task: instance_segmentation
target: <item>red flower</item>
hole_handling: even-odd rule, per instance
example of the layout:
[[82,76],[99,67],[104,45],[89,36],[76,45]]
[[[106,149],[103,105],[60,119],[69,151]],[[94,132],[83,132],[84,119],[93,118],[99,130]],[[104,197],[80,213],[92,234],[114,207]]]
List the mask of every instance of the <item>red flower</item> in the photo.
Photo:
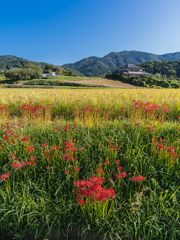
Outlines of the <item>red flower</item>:
[[70,130],[70,127],[66,127],[65,130],[68,131]]
[[29,153],[30,153],[36,149],[33,147],[29,147],[28,149]]
[[31,157],[31,161],[32,159],[33,161],[36,160],[36,157]]
[[129,179],[134,182],[144,181],[145,179],[145,177],[141,176],[136,176],[136,177]]
[[85,204],[85,201],[81,200],[77,200],[77,202],[81,205]]
[[10,165],[13,166],[11,167],[18,169],[24,166],[26,164],[22,163],[14,163]]
[[53,149],[58,150],[60,148],[56,145],[52,147]]
[[117,167],[119,172],[121,172],[123,167]]
[[120,161],[118,160],[114,162],[118,165],[120,164]]
[[27,165],[31,166],[36,165],[36,162],[28,161],[24,163],[26,164],[24,165],[26,165],[29,166]]
[[58,130],[57,126],[56,128],[53,128],[53,130]]
[[98,173],[104,173],[103,169],[99,169],[101,168],[97,169],[96,169]]
[[9,178],[10,174],[11,173],[5,173],[7,174],[2,174],[0,178],[0,180],[4,180],[8,178]]
[[69,175],[69,171],[67,170],[65,170],[65,175]]
[[44,147],[48,146],[48,144],[44,143],[41,145]]
[[48,166],[45,168],[49,170],[51,168]]
[[107,160],[103,162],[106,164],[110,164]]
[[15,156],[17,154],[15,153],[11,153],[10,156]]
[[79,172],[81,170],[78,168],[74,167],[74,170]]
[[120,179],[128,176],[128,174],[124,172],[121,173],[117,174],[115,174],[115,175],[117,179],[120,178]]

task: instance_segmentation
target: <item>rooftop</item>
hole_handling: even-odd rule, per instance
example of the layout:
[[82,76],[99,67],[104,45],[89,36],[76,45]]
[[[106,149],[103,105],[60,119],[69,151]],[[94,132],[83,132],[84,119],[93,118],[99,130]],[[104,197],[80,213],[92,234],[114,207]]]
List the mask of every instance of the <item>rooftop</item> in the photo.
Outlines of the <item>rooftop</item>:
[[143,67],[137,66],[133,64],[127,64],[127,65],[121,68],[121,69],[128,68],[132,68],[141,69],[145,69]]
[[154,75],[145,71],[139,72],[129,72],[125,71],[121,71],[115,74],[131,75]]

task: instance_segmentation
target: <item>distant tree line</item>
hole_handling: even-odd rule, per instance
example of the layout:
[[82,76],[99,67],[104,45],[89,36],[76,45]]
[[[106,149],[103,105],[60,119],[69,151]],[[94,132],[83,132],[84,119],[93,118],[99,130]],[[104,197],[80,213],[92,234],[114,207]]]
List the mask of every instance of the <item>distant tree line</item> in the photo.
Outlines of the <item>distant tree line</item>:
[[43,70],[40,66],[31,64],[27,65],[26,65],[22,68],[14,68],[5,71],[1,70],[1,73],[7,78],[5,79],[22,80],[23,80],[42,79],[42,74],[43,72],[47,73],[56,72],[57,75],[74,76],[78,76],[73,71],[69,71],[63,70],[50,64],[47,64],[45,67],[44,72]]
[[180,60],[171,61],[165,60],[167,61],[149,61],[144,63],[138,64],[136,65],[138,65],[145,68],[145,72],[146,71],[150,73],[157,74],[157,73],[164,77],[175,77],[180,78]]
[[47,64],[45,67],[43,72],[46,73],[56,72],[57,75],[73,76],[79,76],[75,73],[73,73],[75,72],[71,70],[69,71],[64,70],[66,69],[62,69],[58,67],[51,64]]
[[24,66],[24,68],[13,68],[9,70],[6,70],[4,73],[4,74],[7,79],[22,80],[26,80],[37,79],[41,78],[43,71],[41,67],[36,65],[31,64],[29,65]]

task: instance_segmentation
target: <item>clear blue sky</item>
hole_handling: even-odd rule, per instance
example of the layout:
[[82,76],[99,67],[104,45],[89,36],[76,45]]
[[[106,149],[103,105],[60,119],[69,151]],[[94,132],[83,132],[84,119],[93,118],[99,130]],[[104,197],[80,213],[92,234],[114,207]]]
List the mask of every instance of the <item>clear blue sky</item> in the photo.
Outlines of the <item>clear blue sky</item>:
[[180,51],[180,0],[82,0],[33,0],[29,1],[15,0],[0,1],[0,55],[13,55],[31,60],[46,62],[58,65],[74,62],[86,57],[93,56],[101,57],[111,52],[118,52],[126,50],[134,50],[160,54]]

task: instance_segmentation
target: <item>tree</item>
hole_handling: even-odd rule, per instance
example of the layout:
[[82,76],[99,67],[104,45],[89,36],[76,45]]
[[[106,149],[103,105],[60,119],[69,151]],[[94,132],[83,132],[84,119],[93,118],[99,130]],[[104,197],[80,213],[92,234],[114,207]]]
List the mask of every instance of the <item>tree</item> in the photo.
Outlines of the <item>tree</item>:
[[25,66],[24,67],[25,72],[26,70],[27,75],[31,77],[31,79],[37,79],[41,78],[43,72],[41,67],[37,65],[30,64]]

